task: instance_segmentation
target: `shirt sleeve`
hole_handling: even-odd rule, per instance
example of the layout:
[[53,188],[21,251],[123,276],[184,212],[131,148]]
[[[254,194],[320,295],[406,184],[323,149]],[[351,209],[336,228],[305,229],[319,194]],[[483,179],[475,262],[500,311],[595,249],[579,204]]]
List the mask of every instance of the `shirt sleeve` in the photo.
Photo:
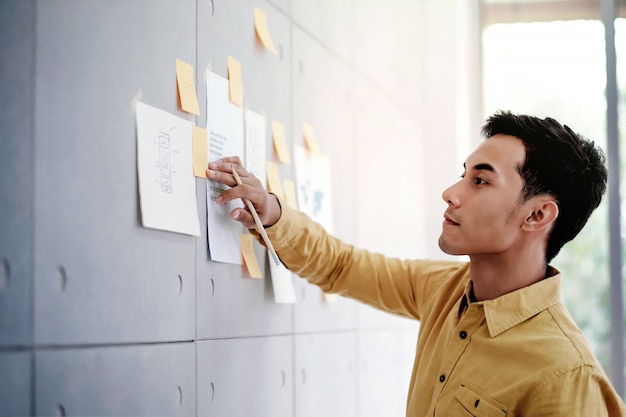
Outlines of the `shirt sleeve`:
[[602,416],[619,417],[626,416],[626,410],[623,400],[618,396],[602,371],[593,366],[583,365],[567,371],[556,373],[550,379],[539,386],[535,391],[527,411],[523,415],[539,415],[548,417],[557,416],[580,417],[589,416],[604,417]]
[[437,287],[436,280],[430,280],[426,277],[436,275],[425,272],[429,261],[403,260],[396,258],[391,258],[354,247],[328,234],[321,225],[313,221],[305,214],[290,208],[281,202],[282,212],[279,222],[265,229],[279,257],[287,268],[329,293],[338,293],[392,313],[420,320],[420,309],[426,294],[430,293]]

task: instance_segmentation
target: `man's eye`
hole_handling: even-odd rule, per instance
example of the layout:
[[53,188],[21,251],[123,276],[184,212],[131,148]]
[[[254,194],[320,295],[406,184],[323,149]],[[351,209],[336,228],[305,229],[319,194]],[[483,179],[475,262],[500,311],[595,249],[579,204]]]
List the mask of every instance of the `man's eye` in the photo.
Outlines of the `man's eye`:
[[482,184],[488,184],[486,183],[488,182],[483,179],[479,177],[476,177],[474,180],[475,184],[479,185]]

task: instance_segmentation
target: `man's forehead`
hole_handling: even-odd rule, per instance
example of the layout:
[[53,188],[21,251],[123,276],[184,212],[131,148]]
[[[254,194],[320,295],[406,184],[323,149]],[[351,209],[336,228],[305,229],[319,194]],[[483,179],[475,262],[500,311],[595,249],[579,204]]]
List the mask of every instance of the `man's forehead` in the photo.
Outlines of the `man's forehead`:
[[498,172],[503,172],[507,170],[513,170],[517,172],[519,166],[523,164],[525,157],[525,148],[522,141],[518,138],[508,135],[496,135],[492,137],[484,140],[467,158],[464,164],[464,168],[469,169],[484,170]]

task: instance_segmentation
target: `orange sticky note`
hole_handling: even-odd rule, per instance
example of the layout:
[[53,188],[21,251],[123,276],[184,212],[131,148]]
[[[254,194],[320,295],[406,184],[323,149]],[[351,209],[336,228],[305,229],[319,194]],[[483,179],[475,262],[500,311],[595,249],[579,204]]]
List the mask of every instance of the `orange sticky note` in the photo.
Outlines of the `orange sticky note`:
[[282,198],[284,198],[283,192],[280,179],[279,170],[279,164],[269,161],[266,162],[267,177],[268,191],[273,193]]
[[265,13],[257,7],[254,7],[254,17],[255,27],[256,33],[260,40],[263,45],[272,52],[276,54],[277,52],[270,35],[267,24],[267,18]]
[[206,174],[206,170],[208,166],[208,148],[207,133],[206,129],[193,125],[192,128],[192,143],[193,165],[194,175],[198,177],[207,178]]
[[253,239],[252,235],[248,234],[240,234],[240,241],[241,251],[243,258],[243,260],[247,268],[251,278],[263,278],[263,276],[259,266],[253,246]]
[[272,120],[272,133],[274,148],[277,156],[280,161],[286,164],[291,164],[291,161],[285,138],[284,129],[284,125],[278,121]]
[[288,205],[293,209],[298,210],[298,207],[296,191],[296,185],[294,181],[287,179],[283,180],[283,186],[285,198]]
[[241,107],[243,102],[242,95],[243,95],[242,91],[241,68],[240,62],[228,55],[228,67],[229,89],[229,97],[231,101]]
[[195,88],[193,66],[179,59],[176,59],[176,76],[181,108],[183,110],[196,115],[200,114],[199,106]]
[[308,150],[316,157],[321,157],[321,153],[320,151],[314,135],[312,125],[305,123],[303,125],[303,129],[305,144]]

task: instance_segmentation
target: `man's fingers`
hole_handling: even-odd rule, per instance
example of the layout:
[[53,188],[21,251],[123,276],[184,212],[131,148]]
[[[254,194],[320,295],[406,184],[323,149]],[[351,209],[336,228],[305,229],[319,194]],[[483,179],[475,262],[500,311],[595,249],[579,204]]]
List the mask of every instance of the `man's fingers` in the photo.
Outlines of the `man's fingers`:
[[[266,221],[268,225],[275,223],[280,215],[280,207],[278,203],[275,199],[270,201],[269,195],[261,183],[255,176],[251,174],[241,165],[241,161],[239,157],[225,157],[217,161],[209,163],[207,171],[207,178],[230,187],[221,193],[215,201],[219,204],[224,204],[237,199],[246,199],[251,203],[258,214],[262,222]],[[236,220],[241,222],[246,228],[253,228],[255,225],[253,217],[247,210],[236,209],[231,212],[231,217]],[[241,184],[237,184],[233,171],[236,171],[241,180]]]
[[221,193],[218,203],[226,203],[233,200],[245,198],[252,202],[254,206],[258,208],[263,201],[258,199],[264,197],[264,194],[259,194],[257,190],[253,187],[247,184],[242,184],[242,185],[228,189]]
[[245,227],[249,229],[255,229],[255,224],[254,219],[251,214],[251,213],[246,210],[242,208],[238,208],[231,211],[230,215],[232,219],[238,221]]
[[225,157],[221,158],[219,162],[221,162],[227,164],[235,164],[241,166],[242,166],[242,163],[239,157],[237,156],[233,156],[229,157]]
[[243,178],[251,175],[243,166],[239,157],[226,157],[214,162],[210,162],[208,169],[231,174],[235,168],[238,174]]
[[224,172],[218,170],[212,167],[213,163],[212,162],[206,172],[208,178],[226,185],[233,187],[237,185],[234,177],[232,173]]

